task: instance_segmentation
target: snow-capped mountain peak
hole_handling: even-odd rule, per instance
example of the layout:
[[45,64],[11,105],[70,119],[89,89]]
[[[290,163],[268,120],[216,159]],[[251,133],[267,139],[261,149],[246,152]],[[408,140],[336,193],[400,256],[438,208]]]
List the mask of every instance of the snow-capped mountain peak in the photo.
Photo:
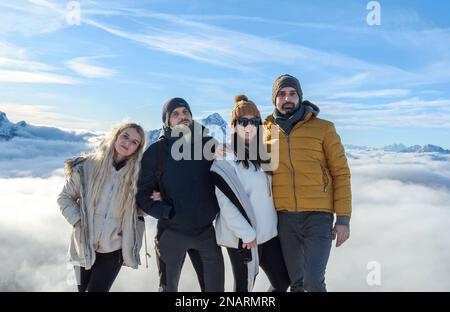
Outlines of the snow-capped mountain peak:
[[203,125],[209,129],[209,135],[210,135],[220,142],[224,142],[227,140],[228,126],[227,122],[225,121],[221,115],[217,113],[213,113],[200,121]]
[[2,125],[2,123],[7,122],[9,122],[8,118],[7,118],[5,113],[0,111],[0,125]]
[[5,113],[0,111],[0,140],[8,140],[12,138],[14,134],[13,124],[9,121]]
[[408,148],[403,144],[393,144],[391,145],[386,146],[382,149],[385,151],[392,152],[400,152]]
[[85,140],[85,136],[90,134],[80,135],[73,132],[64,131],[60,129],[54,127],[50,127],[38,126],[30,125],[24,121],[21,121],[16,123],[10,122],[4,112],[0,112],[0,140],[8,141],[14,138],[38,139],[47,140],[74,141],[80,142]]
[[447,150],[439,146],[434,145],[430,144],[427,144],[423,146],[419,145],[415,145],[411,146],[408,147],[402,144],[395,144],[387,146],[386,146],[382,149],[385,151],[391,152],[410,153],[433,153],[450,154],[450,150]]
[[421,152],[429,152],[446,153],[444,154],[450,153],[450,151],[448,150],[446,150],[439,146],[428,144],[426,145],[425,145],[421,148]]
[[202,119],[201,122],[204,125],[209,124],[213,124],[217,125],[224,126],[226,127],[227,125],[226,121],[223,118],[219,113],[214,113]]

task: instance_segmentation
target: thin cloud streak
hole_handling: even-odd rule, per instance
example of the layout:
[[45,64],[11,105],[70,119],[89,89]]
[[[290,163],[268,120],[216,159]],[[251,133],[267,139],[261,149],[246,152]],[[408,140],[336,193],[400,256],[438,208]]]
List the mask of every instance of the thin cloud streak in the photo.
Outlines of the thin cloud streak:
[[0,70],[0,82],[17,83],[23,83],[60,84],[70,85],[77,84],[78,81],[70,77],[42,72],[13,71],[11,70]]
[[106,78],[115,76],[118,72],[116,70],[109,68],[99,66],[91,63],[91,59],[96,57],[78,57],[73,59],[66,61],[66,66],[73,71],[80,75],[84,77],[91,78]]

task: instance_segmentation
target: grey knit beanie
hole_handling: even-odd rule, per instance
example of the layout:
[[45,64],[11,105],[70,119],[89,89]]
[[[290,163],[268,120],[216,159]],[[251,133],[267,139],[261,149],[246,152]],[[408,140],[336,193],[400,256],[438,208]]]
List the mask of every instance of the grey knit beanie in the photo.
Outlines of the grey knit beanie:
[[302,103],[303,99],[303,93],[299,82],[298,79],[288,74],[283,74],[276,79],[272,87],[272,99],[274,106],[276,103],[276,98],[279,92],[282,88],[289,87],[295,88],[299,97],[299,103]]

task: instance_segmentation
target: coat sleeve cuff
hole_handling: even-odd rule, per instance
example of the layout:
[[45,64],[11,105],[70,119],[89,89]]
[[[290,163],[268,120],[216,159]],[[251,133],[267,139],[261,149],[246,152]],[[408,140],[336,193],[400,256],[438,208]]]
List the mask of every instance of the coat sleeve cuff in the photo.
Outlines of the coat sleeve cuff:
[[174,208],[170,205],[165,202],[161,201],[153,201],[150,207],[151,208],[142,208],[146,214],[150,215],[156,219],[169,219],[173,217],[174,215]]
[[71,215],[70,216],[67,220],[73,227],[77,222],[81,220],[81,214],[79,210],[75,210],[75,212]]
[[250,243],[252,241],[256,239],[256,235],[255,231],[253,231],[251,232],[246,235],[242,235],[244,236],[240,239],[242,239],[243,243]]
[[334,224],[338,225],[342,225],[349,226],[350,224],[350,218],[352,217],[348,216],[337,216],[336,223]]

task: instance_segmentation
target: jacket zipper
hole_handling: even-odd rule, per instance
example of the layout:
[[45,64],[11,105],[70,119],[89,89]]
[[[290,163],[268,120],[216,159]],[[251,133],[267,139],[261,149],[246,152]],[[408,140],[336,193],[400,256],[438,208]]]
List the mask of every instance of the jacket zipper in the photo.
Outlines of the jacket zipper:
[[295,170],[292,162],[291,153],[290,138],[290,134],[287,135],[288,147],[288,151],[289,159],[292,169],[293,188],[293,192],[295,201],[295,211],[298,211],[297,199],[296,192],[295,172]]
[[88,224],[87,219],[87,211],[85,211],[84,200],[85,194],[83,186],[84,182],[84,172],[82,166],[79,170],[81,184],[80,193],[80,210],[82,214],[82,221],[84,221],[84,232],[85,236],[84,243],[84,256],[86,263],[84,264],[88,265],[87,260],[88,258],[89,260],[89,265],[92,266],[91,259],[90,249],[89,232]]
[[265,176],[266,174],[266,179],[268,190],[269,197],[272,197],[272,193],[270,180],[268,175],[266,172]]
[[[277,124],[278,129],[283,132],[287,136],[288,144],[288,148],[289,160],[292,168],[293,186],[294,195],[295,203],[295,210],[298,211],[298,206],[296,192],[295,173],[294,167],[292,161],[291,155],[290,138],[290,134],[286,134],[284,130],[278,125]],[[297,123],[291,131],[291,132],[300,125],[306,122],[309,118],[305,118],[304,120]],[[309,113],[309,117],[311,114],[312,113]]]
[[133,232],[134,236],[133,253],[133,258],[134,256],[136,263],[138,258],[137,249],[138,238],[137,227],[137,218],[135,209],[133,209],[131,216],[131,217],[133,220]]

